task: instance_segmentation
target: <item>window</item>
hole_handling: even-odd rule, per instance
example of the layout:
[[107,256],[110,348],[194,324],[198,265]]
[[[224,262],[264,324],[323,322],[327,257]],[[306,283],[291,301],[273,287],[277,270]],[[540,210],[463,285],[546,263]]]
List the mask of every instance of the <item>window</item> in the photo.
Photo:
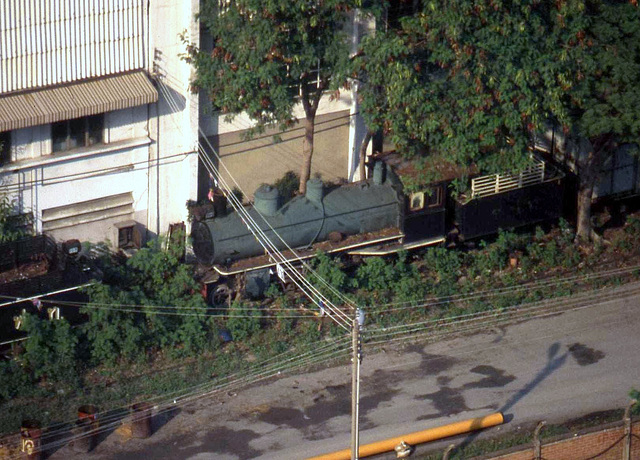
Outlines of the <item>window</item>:
[[0,132],[0,166],[9,163],[11,160],[11,137],[10,132]]
[[432,188],[425,194],[426,204],[429,208],[437,207],[441,206],[443,202],[442,197],[442,193],[443,189],[442,186],[438,186]]
[[93,145],[98,144],[103,142],[103,136],[104,116],[102,114],[54,123],[52,125],[52,132],[53,152],[60,152]]
[[442,205],[442,186],[437,186],[423,192],[413,192],[409,197],[409,211],[419,211],[425,208],[425,207],[430,208],[438,207]]
[[141,235],[139,230],[135,221],[130,220],[128,221],[122,222],[115,224],[118,234],[118,249],[139,249],[141,246]]
[[424,207],[424,200],[425,196],[424,192],[413,192],[415,193],[411,193],[410,198],[409,210],[411,211],[415,211],[420,210]]

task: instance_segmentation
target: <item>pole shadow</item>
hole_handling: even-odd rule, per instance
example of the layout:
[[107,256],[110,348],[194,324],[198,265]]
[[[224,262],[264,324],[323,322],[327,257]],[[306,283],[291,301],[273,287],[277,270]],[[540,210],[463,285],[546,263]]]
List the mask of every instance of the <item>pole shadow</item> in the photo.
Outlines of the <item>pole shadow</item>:
[[[560,349],[560,343],[556,342],[549,347],[547,354],[547,363],[532,380],[519,390],[507,400],[503,406],[498,409],[498,412],[504,413],[508,411],[533,390],[537,386],[554,372],[564,365],[569,354],[568,351],[558,356]],[[462,443],[456,449],[461,450],[468,446],[479,436],[480,432],[474,432],[465,437]],[[505,423],[511,422],[514,418],[514,414],[504,414]]]

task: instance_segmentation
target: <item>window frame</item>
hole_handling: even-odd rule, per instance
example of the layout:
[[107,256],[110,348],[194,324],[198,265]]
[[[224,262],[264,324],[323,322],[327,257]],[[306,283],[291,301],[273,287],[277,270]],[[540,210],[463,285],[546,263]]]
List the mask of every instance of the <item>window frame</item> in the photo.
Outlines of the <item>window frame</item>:
[[11,131],[0,132],[0,167],[7,164],[11,163],[12,160],[11,155]]
[[[421,191],[410,193],[408,197],[408,210],[411,212],[418,212],[429,209],[437,208],[443,205],[443,185],[437,185]],[[416,200],[418,200],[415,205]]]
[[[102,113],[51,123],[51,150],[52,154],[62,153],[79,149],[90,147],[96,145],[101,145],[105,144],[105,114]],[[73,124],[77,122],[81,122],[82,126],[80,131],[82,142],[72,146],[72,143],[75,138],[72,129]],[[56,148],[63,143],[55,141],[54,132],[59,127],[64,127],[66,134],[64,138],[64,148]],[[93,121],[98,122],[95,124],[100,126],[96,129],[92,123]],[[95,138],[98,140],[91,141]]]

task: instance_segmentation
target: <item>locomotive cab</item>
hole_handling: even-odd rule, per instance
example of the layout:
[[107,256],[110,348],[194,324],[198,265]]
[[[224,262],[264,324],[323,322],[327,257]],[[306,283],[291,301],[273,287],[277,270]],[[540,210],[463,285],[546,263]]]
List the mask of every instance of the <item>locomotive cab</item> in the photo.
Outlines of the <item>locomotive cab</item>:
[[423,189],[420,191],[408,194],[405,201],[405,211],[404,232],[406,236],[406,242],[411,242],[420,239],[429,239],[441,237],[445,234],[445,218],[446,210],[445,205],[446,199],[446,184],[441,183]]

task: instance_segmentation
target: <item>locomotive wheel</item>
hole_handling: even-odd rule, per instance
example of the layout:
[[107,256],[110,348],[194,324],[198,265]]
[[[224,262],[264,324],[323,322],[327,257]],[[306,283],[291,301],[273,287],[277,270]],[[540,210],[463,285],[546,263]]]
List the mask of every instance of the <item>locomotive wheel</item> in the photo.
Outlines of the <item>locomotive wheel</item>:
[[212,305],[229,305],[231,297],[231,290],[228,285],[223,283],[218,285],[210,292],[209,299],[209,303]]

